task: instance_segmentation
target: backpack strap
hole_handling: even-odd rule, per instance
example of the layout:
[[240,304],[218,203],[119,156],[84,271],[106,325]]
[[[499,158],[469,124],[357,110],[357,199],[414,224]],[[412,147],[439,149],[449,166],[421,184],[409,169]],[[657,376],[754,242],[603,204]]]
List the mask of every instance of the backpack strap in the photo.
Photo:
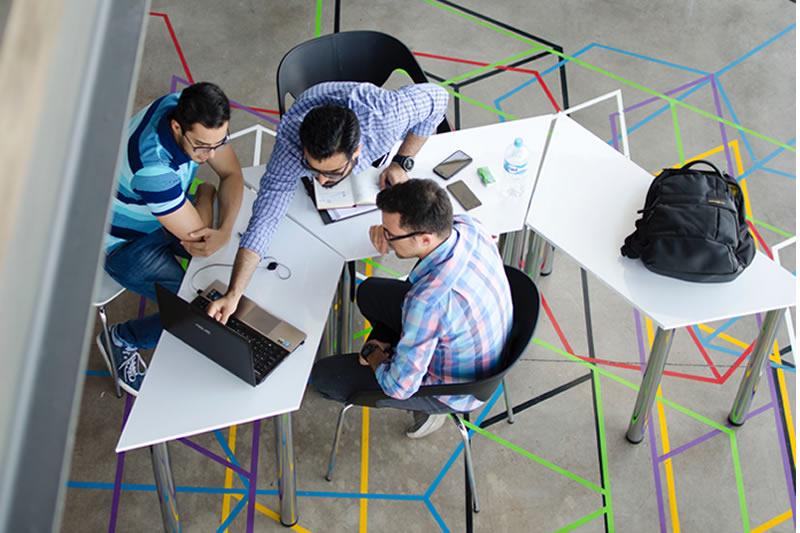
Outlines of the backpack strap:
[[681,170],[687,170],[691,167],[697,164],[705,164],[711,167],[720,177],[724,178],[723,173],[715,164],[709,161],[705,160],[698,160],[687,163],[682,168],[681,166]]

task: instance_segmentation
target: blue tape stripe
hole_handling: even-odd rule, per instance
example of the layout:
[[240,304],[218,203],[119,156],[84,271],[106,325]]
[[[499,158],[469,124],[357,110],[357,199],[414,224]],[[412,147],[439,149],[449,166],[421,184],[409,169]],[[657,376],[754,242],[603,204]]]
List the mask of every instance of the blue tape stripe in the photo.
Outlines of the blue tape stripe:
[[[449,530],[441,517],[438,512],[433,505],[428,499],[425,499],[425,504],[433,516],[439,526],[443,532],[449,533]],[[468,512],[472,512],[471,508]]]
[[236,506],[229,514],[217,530],[217,533],[224,532],[238,515],[248,502],[248,498],[242,497]]
[[[220,430],[215,430],[214,433],[223,451],[230,462],[237,467],[242,468],[238,461],[235,455],[230,448]],[[246,488],[249,488],[249,479],[245,476],[238,472],[234,471],[239,477],[242,482]]]
[[[755,164],[736,179],[739,181],[746,178],[755,171],[760,169],[767,163],[785,150],[784,148],[780,147],[775,150],[760,160],[756,158],[752,158]],[[793,138],[786,142],[786,144],[791,145],[795,144],[797,138]]]
[[[702,345],[710,344],[710,342],[721,334],[740,319],[742,317],[736,317],[729,320],[709,334],[704,338],[700,335],[701,343]],[[696,326],[694,326],[695,332],[699,334],[700,329]]]
[[788,27],[755,48],[749,52],[745,54],[717,72],[716,75],[718,76],[729,70],[754,54],[764,48],[796,27],[794,23]]
[[[721,80],[717,79],[717,89],[725,105],[731,116],[731,120],[737,125],[741,125],[741,124],[723,88]],[[757,159],[748,140],[747,135],[742,131],[737,131],[752,161],[757,161]]]
[[666,66],[692,72],[703,75],[709,75],[710,73],[693,68],[669,62],[651,57],[636,53],[623,50],[598,43],[595,46],[617,53],[634,57]]
[[797,177],[793,174],[792,174],[767,167],[762,167],[761,170],[786,177],[789,178],[794,179]]

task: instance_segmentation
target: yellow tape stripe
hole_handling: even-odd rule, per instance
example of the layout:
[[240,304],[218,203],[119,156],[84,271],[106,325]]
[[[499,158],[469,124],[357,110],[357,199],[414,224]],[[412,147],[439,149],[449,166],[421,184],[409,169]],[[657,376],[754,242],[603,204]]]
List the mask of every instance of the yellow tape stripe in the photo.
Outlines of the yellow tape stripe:
[[792,517],[792,512],[793,511],[789,510],[784,513],[774,518],[762,525],[757,528],[751,530],[751,533],[762,533]]
[[[232,503],[232,495],[226,494],[223,499],[222,515],[220,525],[224,522],[230,514]],[[238,426],[234,425],[229,428],[228,445],[232,453],[235,453],[236,433]],[[233,478],[234,473],[232,469],[226,467],[224,488],[228,489],[232,488]],[[228,533],[228,529],[226,528],[223,533]]]
[[[361,454],[361,471],[360,492],[364,494],[368,493],[369,447],[369,407],[362,407],[362,431]],[[360,499],[359,533],[366,533],[367,529],[367,519],[368,499]]]
[[[753,217],[749,197],[747,186],[746,179],[742,179],[739,183],[741,187],[744,199],[745,210],[746,212],[746,216],[751,218]],[[755,238],[757,246],[759,241]]]
[[[280,522],[280,515],[277,513],[265,507],[261,503],[256,502],[255,509],[261,513],[271,518],[277,522]],[[311,533],[309,530],[297,524],[288,528],[288,529],[302,533]],[[234,494],[230,496],[237,500],[237,503],[245,496],[237,494]]]
[[[724,333],[718,335],[719,339],[725,340],[739,347],[744,348],[748,348],[749,344],[728,335]],[[698,324],[698,328],[708,333],[712,333],[716,331],[716,330],[704,324]]]
[[[793,419],[791,411],[791,405],[789,401],[785,378],[785,371],[779,367],[777,370],[778,383],[778,387],[784,411],[784,415],[786,419],[787,429],[790,443],[792,460],[796,468],[796,452],[795,433]],[[782,364],[782,362],[777,341],[774,341],[773,350],[769,359],[778,364]]]
[[[664,461],[665,475],[667,487],[667,491],[671,520],[674,532],[679,533],[680,527],[677,506],[677,499],[676,495],[672,460],[671,458]],[[663,449],[662,453],[667,454],[671,451],[669,440],[665,412],[662,402],[657,402],[657,406],[662,444]],[[648,339],[648,343],[651,349],[654,341],[654,336],[653,323],[649,317],[645,320]],[[663,397],[660,384],[656,394]]]

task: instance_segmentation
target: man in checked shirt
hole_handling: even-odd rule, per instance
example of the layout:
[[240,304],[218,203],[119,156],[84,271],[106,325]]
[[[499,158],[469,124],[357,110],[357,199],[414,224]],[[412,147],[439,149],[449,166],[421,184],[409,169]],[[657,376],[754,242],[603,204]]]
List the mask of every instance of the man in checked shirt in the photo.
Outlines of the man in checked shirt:
[[271,157],[261,181],[248,226],[240,241],[227,294],[208,306],[208,314],[224,323],[235,310],[259,262],[268,255],[269,244],[295,193],[298,180],[310,173],[324,186],[332,186],[351,175],[361,173],[374,161],[388,153],[397,141],[402,141],[396,156],[380,177],[381,187],[406,181],[413,164],[413,158],[444,118],[448,101],[448,93],[439,86],[429,83],[409,85],[396,90],[386,90],[369,83],[345,82],[327,82],[313,86],[302,93],[281,120]]
[[370,239],[382,255],[392,249],[399,258],[419,258],[406,281],[372,277],[361,283],[357,295],[358,308],[374,327],[360,354],[337,355],[320,359],[312,369],[311,382],[321,395],[334,401],[345,402],[356,391],[382,389],[390,399],[380,401],[377,407],[393,407],[414,411],[414,422],[405,433],[412,438],[421,438],[438,429],[449,412],[469,412],[483,403],[471,395],[424,397],[413,397],[420,386],[471,381],[488,376],[494,369],[511,328],[513,311],[510,290],[500,255],[489,235],[468,215],[453,216],[451,203],[445,191],[430,180],[412,179],[383,190],[377,195],[377,204],[382,213],[382,224],[370,228]]

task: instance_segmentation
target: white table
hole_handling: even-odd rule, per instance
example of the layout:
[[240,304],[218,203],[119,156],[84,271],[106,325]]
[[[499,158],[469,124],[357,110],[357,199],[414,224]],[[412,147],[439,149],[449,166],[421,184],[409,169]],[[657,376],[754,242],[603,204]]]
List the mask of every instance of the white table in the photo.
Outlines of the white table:
[[[167,332],[163,333],[116,449],[120,452],[153,445],[154,468],[162,497],[162,511],[178,517],[166,446],[167,441],[275,416],[277,450],[280,470],[281,521],[290,526],[296,521],[293,459],[290,413],[300,406],[342,264],[343,258],[287,217],[281,223],[273,238],[270,255],[291,269],[291,278],[282,281],[274,271],[256,270],[246,292],[247,296],[277,316],[286,320],[307,334],[306,341],[273,371],[261,385],[254,387],[237,378]],[[213,267],[193,275],[205,264],[232,262],[238,248],[238,239],[235,233],[230,242],[209,258],[192,260],[178,294],[189,302],[195,295],[193,287],[204,288],[215,279],[228,283],[231,267]],[[236,231],[243,231],[249,218],[255,194],[246,190],[236,225]],[[255,495],[255,471],[250,494]]]
[[644,426],[654,401],[675,328],[711,321],[768,311],[729,418],[733,424],[741,425],[744,421],[774,334],[780,310],[795,305],[795,277],[759,252],[752,263],[736,280],[726,283],[693,283],[658,275],[646,269],[640,261],[621,257],[620,248],[625,238],[632,231],[653,176],[565,115],[558,114],[526,220],[528,226],[657,323],[659,327],[648,362],[627,435],[630,442],[640,442],[644,436]]

